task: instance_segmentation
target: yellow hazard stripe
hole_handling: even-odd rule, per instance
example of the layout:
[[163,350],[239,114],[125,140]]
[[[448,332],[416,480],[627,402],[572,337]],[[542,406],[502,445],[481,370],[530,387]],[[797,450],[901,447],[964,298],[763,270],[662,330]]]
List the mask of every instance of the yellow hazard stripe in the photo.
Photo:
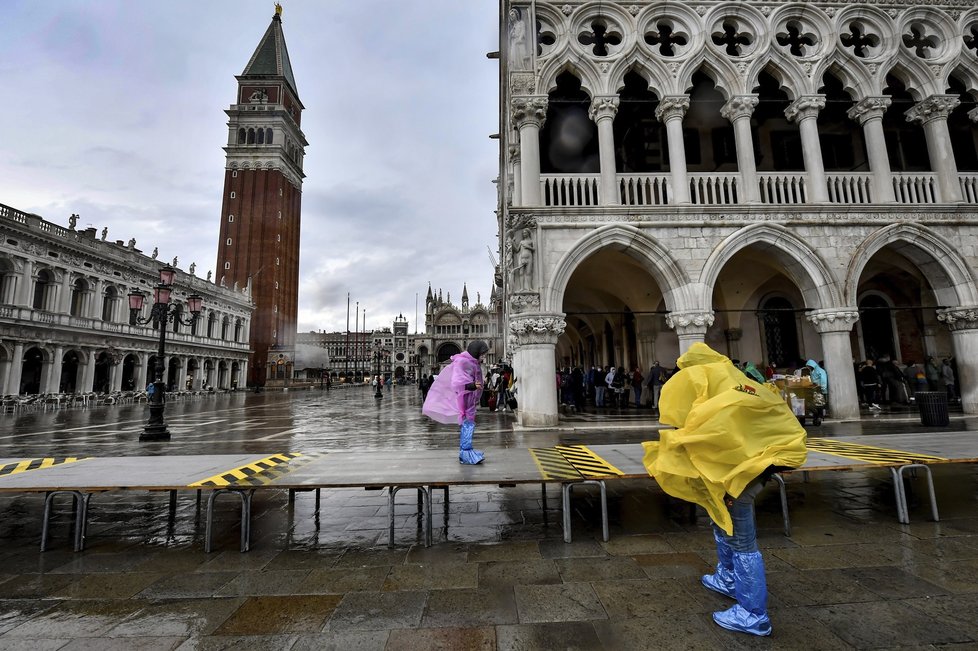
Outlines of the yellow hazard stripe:
[[27,459],[0,465],[0,476],[10,475],[72,463],[85,460],[90,458],[67,457],[65,458],[43,458]]
[[823,438],[808,438],[807,443],[807,449],[834,455],[874,463],[893,464],[939,462],[948,461],[944,458],[915,452],[890,449]]
[[[303,454],[297,452],[276,454],[245,465],[230,469],[190,484],[187,487],[219,487],[249,485],[262,485],[274,478],[271,473],[276,467],[289,463]],[[284,472],[276,471],[274,476],[281,476]]]
[[554,448],[530,448],[529,451],[542,475],[543,479],[558,480],[563,480],[570,479],[577,480],[582,478],[581,474],[572,465],[559,451]]
[[623,472],[583,445],[557,445],[556,449],[584,478],[595,478],[615,476],[624,476]]

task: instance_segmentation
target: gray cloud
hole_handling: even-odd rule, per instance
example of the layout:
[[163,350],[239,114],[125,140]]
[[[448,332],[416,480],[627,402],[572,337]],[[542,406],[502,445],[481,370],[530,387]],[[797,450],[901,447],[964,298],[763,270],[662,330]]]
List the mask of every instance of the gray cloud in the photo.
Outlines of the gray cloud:
[[[344,330],[347,292],[366,307],[368,326],[386,326],[400,312],[414,325],[415,296],[422,301],[429,282],[459,299],[463,283],[488,300],[492,272],[485,245],[495,246],[496,145],[487,136],[498,129],[498,69],[484,54],[497,48],[496,2],[446,0],[327,3],[295,1],[285,2],[284,30],[304,112],[303,129],[309,141],[303,199],[299,329]],[[11,1],[4,8],[5,39],[0,40],[0,74],[22,99],[5,105],[6,125],[15,124],[0,142],[0,178],[5,179],[0,201],[64,224],[71,213],[80,213],[83,225],[109,226],[110,240],[136,238],[141,249],[159,247],[161,260],[179,256],[182,268],[196,261],[201,277],[216,261],[227,135],[225,110],[234,98],[235,82],[272,18],[272,6],[264,0],[151,3],[105,0],[96,4],[83,0]]]

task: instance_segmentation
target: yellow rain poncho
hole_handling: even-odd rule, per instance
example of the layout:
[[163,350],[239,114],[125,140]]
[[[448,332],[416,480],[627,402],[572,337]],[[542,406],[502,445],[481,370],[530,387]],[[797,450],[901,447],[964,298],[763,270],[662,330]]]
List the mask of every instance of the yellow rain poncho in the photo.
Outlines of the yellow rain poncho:
[[794,468],[802,465],[806,460],[805,431],[779,395],[766,386],[748,378],[725,357],[702,343],[695,343],[676,361],[680,371],[663,386],[659,403],[660,421],[678,429],[661,431],[659,442],[645,442],[644,465],[667,494],[703,506],[712,520],[729,535],[733,535],[733,524],[724,502],[725,494],[737,498],[745,487],[771,466]]

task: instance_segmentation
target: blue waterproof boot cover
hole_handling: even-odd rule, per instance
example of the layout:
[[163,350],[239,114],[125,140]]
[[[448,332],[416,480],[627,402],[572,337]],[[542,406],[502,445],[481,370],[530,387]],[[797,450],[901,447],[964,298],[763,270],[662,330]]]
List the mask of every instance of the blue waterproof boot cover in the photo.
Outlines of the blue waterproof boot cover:
[[701,581],[704,586],[729,598],[736,598],[732,561],[733,551],[718,529],[714,525],[714,535],[716,543],[717,555],[718,560],[715,573],[711,575],[703,575]]
[[472,448],[472,442],[475,424],[474,421],[466,420],[462,422],[460,429],[460,445],[459,460],[461,464],[475,465],[480,463],[484,460],[484,456],[482,452]]
[[716,623],[726,629],[761,636],[771,635],[771,623],[766,611],[767,592],[764,565],[760,551],[746,553],[734,552],[732,562],[737,603],[728,610],[714,613],[713,618]]

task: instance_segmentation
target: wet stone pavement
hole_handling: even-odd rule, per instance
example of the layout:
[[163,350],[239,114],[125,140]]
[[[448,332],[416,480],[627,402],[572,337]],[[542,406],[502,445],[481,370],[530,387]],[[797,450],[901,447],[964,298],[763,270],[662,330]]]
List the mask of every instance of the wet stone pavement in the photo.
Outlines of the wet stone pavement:
[[[767,567],[774,636],[763,640],[727,632],[713,625],[710,613],[731,603],[698,584],[715,559],[708,518],[665,496],[650,479],[609,482],[610,542],[601,542],[598,497],[580,489],[573,500],[573,543],[564,544],[557,486],[552,484],[545,503],[540,486],[452,488],[448,508],[436,490],[434,546],[425,549],[414,495],[399,492],[395,549],[387,549],[387,493],[354,489],[324,491],[318,516],[312,493],[299,493],[290,505],[286,491],[258,491],[254,505],[251,552],[239,553],[236,501],[217,501],[214,553],[203,552],[203,518],[192,491],[182,492],[171,518],[167,493],[106,494],[92,499],[86,551],[72,553],[67,503],[63,503],[52,523],[50,551],[39,553],[41,496],[0,494],[0,649],[96,649],[817,649],[978,648],[978,470],[970,464],[934,468],[941,522],[931,523],[922,481],[911,482],[911,525],[897,523],[888,471],[819,473],[806,483],[798,473],[787,477],[793,531],[784,537],[777,491],[769,487],[758,500],[759,541]],[[215,397],[167,405],[167,418],[173,438],[169,443],[138,443],[145,405],[0,416],[0,457],[103,456],[391,449],[444,449],[446,464],[456,463],[457,433],[420,417],[417,391],[400,386],[376,401],[368,388]],[[567,416],[554,431],[523,431],[509,413],[479,413],[475,439],[492,463],[492,449],[574,443],[636,442],[656,437],[656,421],[647,410]],[[809,429],[822,436],[909,432],[927,433],[913,414],[902,413]],[[978,422],[956,416],[950,429],[978,431]]]

